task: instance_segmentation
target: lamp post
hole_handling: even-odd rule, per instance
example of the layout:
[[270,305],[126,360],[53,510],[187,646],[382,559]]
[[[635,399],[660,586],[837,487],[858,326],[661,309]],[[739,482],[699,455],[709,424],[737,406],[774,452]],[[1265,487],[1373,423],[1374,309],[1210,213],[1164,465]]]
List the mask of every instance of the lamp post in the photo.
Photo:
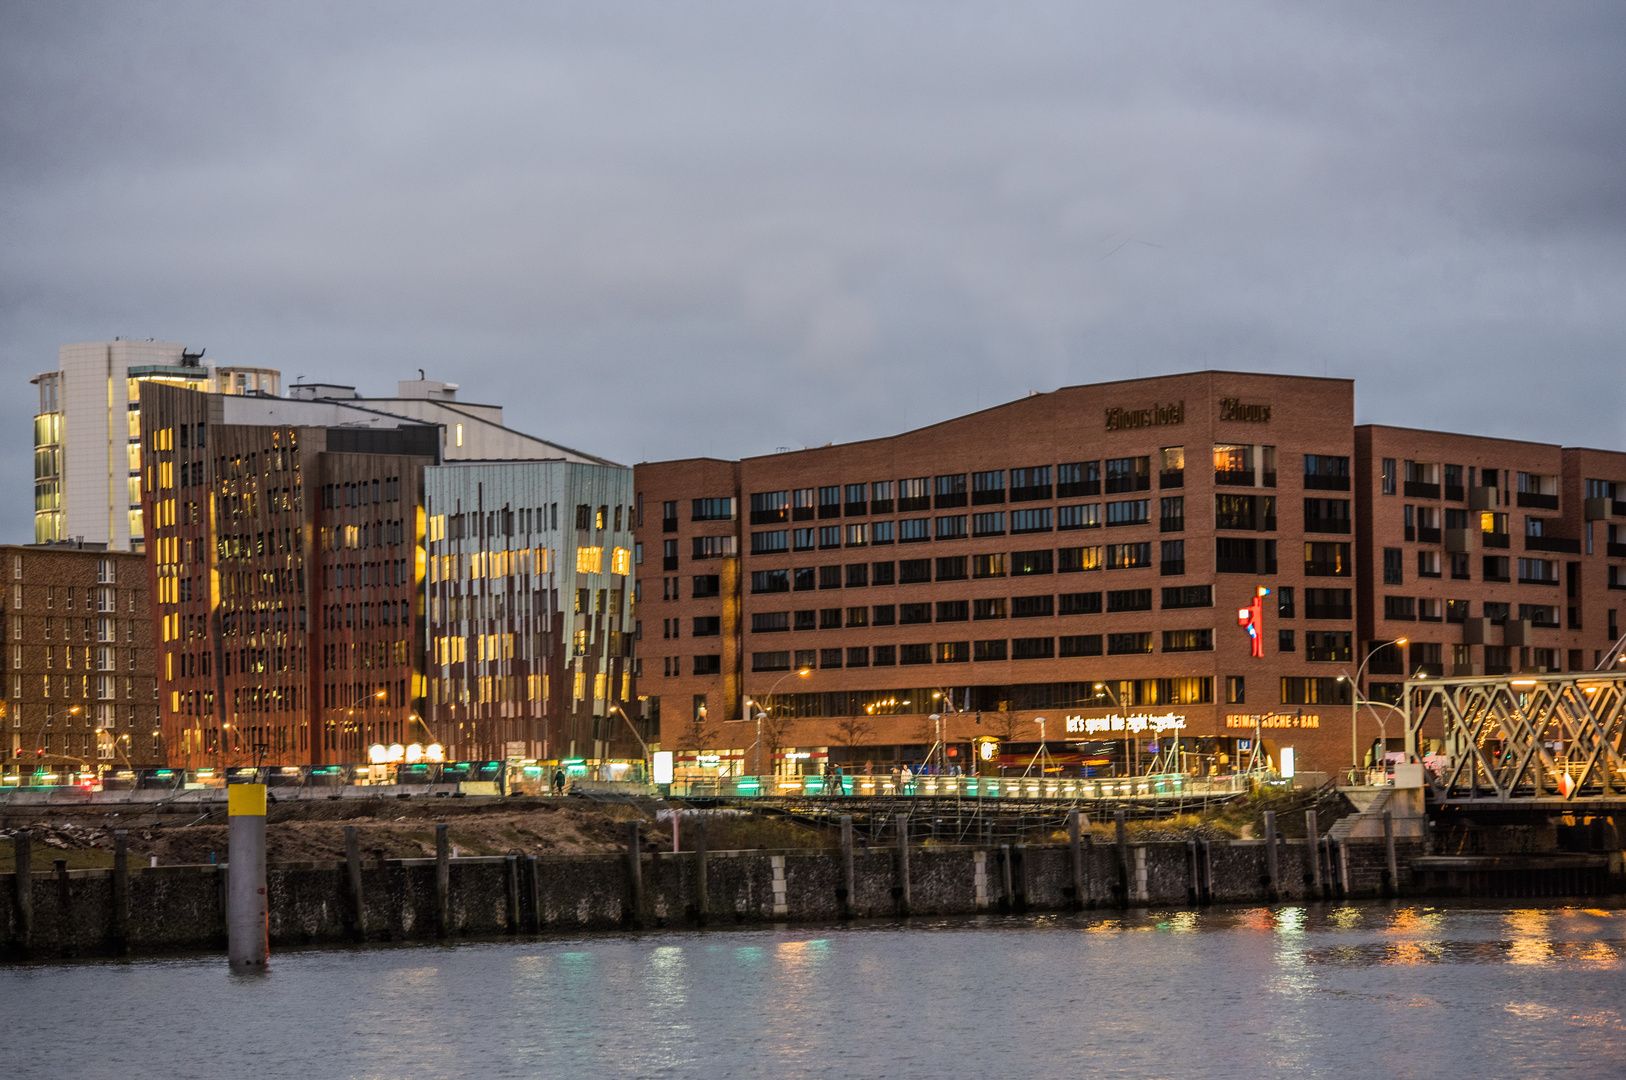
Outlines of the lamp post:
[[[747,696],[745,700],[747,708],[755,708],[756,731],[754,775],[761,776],[762,725],[761,721],[764,710],[761,705]],[[780,685],[789,677],[805,677],[811,673],[812,668],[802,668],[781,676],[772,686],[767,694],[763,696],[763,700],[771,700]]]
[[[1114,706],[1120,713],[1124,712],[1122,704],[1106,683],[1094,683],[1092,699],[1105,695],[1113,702]],[[1125,717],[1125,756],[1124,763],[1126,776],[1130,774],[1130,744],[1131,734],[1128,729],[1127,717]]]
[[1360,678],[1367,665],[1380,649],[1391,646],[1403,646],[1409,641],[1405,636],[1384,642],[1371,649],[1351,677],[1346,671],[1339,677],[1349,680],[1352,690],[1351,720],[1352,754],[1352,769],[1358,768],[1360,764],[1357,729],[1358,711],[1360,697]]

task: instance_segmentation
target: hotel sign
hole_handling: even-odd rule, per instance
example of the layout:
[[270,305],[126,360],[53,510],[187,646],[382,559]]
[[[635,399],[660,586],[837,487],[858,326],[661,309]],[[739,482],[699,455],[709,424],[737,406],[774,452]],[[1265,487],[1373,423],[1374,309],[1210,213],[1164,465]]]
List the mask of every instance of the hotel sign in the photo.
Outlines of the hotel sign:
[[1107,432],[1155,426],[1182,424],[1184,417],[1184,401],[1140,409],[1112,408],[1105,410],[1105,424]]
[[1246,404],[1236,398],[1221,398],[1219,420],[1261,423],[1268,423],[1271,417],[1272,406],[1268,404]]
[[1286,728],[1315,729],[1320,727],[1320,718],[1318,714],[1298,713],[1270,713],[1266,714],[1226,714],[1224,727],[1234,729],[1282,729]]
[[1123,715],[1113,714],[1102,717],[1088,717],[1072,715],[1066,717],[1066,731],[1070,734],[1126,733],[1140,733],[1150,730],[1156,732],[1185,729],[1187,721],[1186,715],[1170,713],[1152,714],[1144,713]]

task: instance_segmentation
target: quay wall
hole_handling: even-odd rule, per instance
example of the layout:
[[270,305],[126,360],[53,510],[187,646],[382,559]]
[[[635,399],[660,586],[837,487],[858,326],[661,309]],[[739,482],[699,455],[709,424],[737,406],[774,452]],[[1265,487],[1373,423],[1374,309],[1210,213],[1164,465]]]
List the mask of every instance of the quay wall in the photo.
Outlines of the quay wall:
[[[914,844],[852,849],[852,894],[847,893],[846,853],[842,849],[717,851],[701,856],[693,852],[639,854],[635,865],[628,853],[559,856],[447,858],[444,895],[436,858],[276,864],[267,867],[271,945],[395,941],[748,922],[783,922],[1147,906],[1297,901],[1383,895],[1397,888],[1387,880],[1388,855],[1383,841],[1312,846],[1303,840],[1278,840],[1274,882],[1266,841],[1095,843],[979,846]],[[227,864],[79,870],[41,868],[36,859],[29,875],[0,875],[0,955],[7,959],[144,954],[225,948]],[[1409,889],[1411,860],[1422,855],[1420,842],[1396,839],[1399,892]],[[1319,855],[1322,888],[1314,886]]]

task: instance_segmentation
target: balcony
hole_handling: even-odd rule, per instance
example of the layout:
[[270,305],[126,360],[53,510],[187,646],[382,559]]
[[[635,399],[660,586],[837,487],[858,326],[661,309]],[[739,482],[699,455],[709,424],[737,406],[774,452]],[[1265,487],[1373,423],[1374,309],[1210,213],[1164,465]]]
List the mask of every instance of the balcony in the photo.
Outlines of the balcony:
[[1517,507],[1555,510],[1559,509],[1559,497],[1555,495],[1550,495],[1527,492],[1518,492],[1515,499]]
[[1463,630],[1462,643],[1466,645],[1484,645],[1490,642],[1492,621],[1487,617],[1465,618],[1462,623]]
[[1435,528],[1419,527],[1417,530],[1417,542],[1427,544],[1441,544],[1441,529]]
[[678,531],[679,527],[679,519],[674,517],[672,518],[662,518],[662,531],[668,533],[674,533]]
[[1530,551],[1551,552],[1573,554],[1579,554],[1581,549],[1580,540],[1553,536],[1525,536],[1524,541],[1524,549]]
[[1626,558],[1626,544],[1613,542],[1609,542],[1606,546],[1606,553],[1608,557],[1617,558]]
[[1255,473],[1251,470],[1215,470],[1215,484],[1223,486],[1242,486],[1251,487],[1255,486]]
[[1510,533],[1481,533],[1482,544],[1487,548],[1494,548],[1507,549],[1511,547]]
[[836,518],[841,516],[842,512],[842,506],[838,503],[825,503],[818,506],[818,518],[823,519]]
[[1184,487],[1184,469],[1180,470],[1165,470],[1160,472],[1160,489],[1179,488]]
[[845,516],[850,517],[867,516],[867,502],[848,502],[844,504],[843,512]]
[[1303,477],[1305,490],[1322,490],[1345,491],[1350,490],[1350,480],[1348,476],[1336,476],[1316,474],[1308,474]]
[[1470,510],[1479,511],[1486,511],[1493,510],[1498,504],[1498,489],[1491,486],[1477,486],[1468,489],[1468,501]]
[[1304,532],[1349,534],[1350,530],[1350,521],[1346,518],[1333,518],[1307,517],[1304,522]]
[[1464,529],[1448,529],[1443,531],[1442,538],[1446,551],[1454,553],[1463,552],[1471,552],[1474,548],[1474,537],[1477,530],[1462,528]]
[[1461,485],[1446,484],[1444,487],[1444,498],[1449,501],[1455,501],[1460,502],[1465,501],[1465,488]]
[[1613,503],[1610,499],[1602,497],[1584,499],[1584,517],[1585,521],[1606,520],[1611,516],[1613,507],[1621,504]]
[[1508,646],[1530,646],[1534,644],[1533,624],[1528,620],[1521,620],[1509,619],[1503,627],[1503,645]]
[[1433,500],[1438,500],[1441,496],[1441,488],[1439,484],[1434,484],[1408,480],[1403,483],[1403,492],[1406,497]]

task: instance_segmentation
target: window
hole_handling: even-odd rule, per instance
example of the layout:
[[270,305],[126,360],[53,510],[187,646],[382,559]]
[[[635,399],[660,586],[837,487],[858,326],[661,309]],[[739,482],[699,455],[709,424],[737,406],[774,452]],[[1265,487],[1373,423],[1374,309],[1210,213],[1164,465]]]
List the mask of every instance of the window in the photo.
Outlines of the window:
[[869,583],[869,564],[865,563],[847,564],[845,568],[845,586],[849,588],[867,587]]
[[1226,676],[1226,704],[1246,704],[1245,676]]
[[815,550],[817,542],[817,530],[811,527],[793,529],[793,550],[800,551]]
[[1492,556],[1488,555],[1482,557],[1482,571],[1483,581],[1504,582],[1510,582],[1510,560],[1508,556]]
[[876,605],[873,609],[873,625],[878,627],[883,626],[890,626],[895,624],[897,611],[895,605]]
[[[790,551],[790,535],[788,530],[777,530],[766,532],[752,532],[752,555],[758,555]],[[697,549],[701,538],[696,538]]]
[[932,605],[928,603],[910,603],[899,605],[899,623],[904,625],[932,622]]
[[1019,551],[1011,553],[1011,576],[1023,576],[1054,573],[1054,553],[1051,549],[1031,551]]
[[967,504],[967,490],[965,473],[935,476],[934,491],[934,507],[940,509],[962,507]]
[[931,581],[932,560],[927,558],[923,559],[902,560],[899,565],[900,573],[900,583],[906,584],[923,583]]
[[1062,593],[1059,598],[1059,614],[1063,615],[1098,614],[1102,612],[1102,592],[1097,592]]
[[970,661],[970,642],[966,641],[937,643],[936,663],[962,663]]
[[1253,459],[1253,446],[1244,444],[1216,444],[1213,449],[1213,458],[1216,484],[1227,485],[1253,486],[1255,482]]
[[1167,447],[1160,450],[1160,488],[1165,489],[1170,488],[1183,487],[1183,479],[1185,460],[1183,447]]
[[1106,612],[1152,611],[1152,589],[1134,589],[1109,591],[1106,594]]
[[819,629],[838,629],[842,627],[843,609],[839,608],[819,609]]
[[1057,466],[1057,478],[1056,496],[1060,498],[1069,498],[1095,496],[1101,494],[1101,470],[1099,461],[1090,461],[1064,464]]
[[1350,684],[1333,677],[1282,677],[1280,693],[1282,705],[1334,704],[1347,706],[1350,702]]
[[1292,629],[1278,629],[1278,652],[1291,653],[1296,651],[1295,640],[1295,631]]
[[[731,496],[724,498],[705,498],[692,500],[691,521],[726,521],[734,519],[734,500]],[[675,512],[675,504],[666,504],[672,507]]]
[[721,659],[720,654],[706,654],[693,656],[693,675],[716,675],[721,673]]
[[974,536],[1004,535],[1006,531],[1005,524],[1005,513],[1001,511],[980,513],[972,515],[972,530]]
[[1102,527],[1101,504],[1077,504],[1060,506],[1057,510],[1057,530],[1065,530],[1095,528]]
[[963,556],[936,558],[936,581],[963,580],[967,578],[967,558]]
[[1016,638],[1011,641],[1012,659],[1017,660],[1054,658],[1055,652],[1055,639],[1051,637],[1034,637],[1032,638]]
[[789,495],[785,490],[780,492],[755,493],[751,495],[751,504],[750,523],[754,525],[780,523],[788,520]]
[[967,517],[962,515],[936,517],[936,539],[940,541],[944,540],[963,539],[967,537]]
[[823,518],[840,517],[842,507],[842,491],[840,485],[819,486],[818,493],[818,517]]
[[1112,527],[1147,524],[1149,520],[1148,514],[1149,500],[1126,500],[1107,502],[1106,507],[1106,527]]
[[1384,596],[1384,619],[1394,621],[1416,621],[1416,601],[1414,597]]
[[1336,499],[1308,498],[1303,500],[1304,516],[1304,528],[1306,532],[1351,533],[1350,499]]
[[875,545],[892,544],[895,539],[895,523],[891,521],[874,522],[871,528],[871,543]]
[[1184,500],[1182,495],[1173,497],[1165,497],[1160,500],[1160,532],[1183,531],[1184,525]]
[[789,570],[781,570],[759,571],[752,571],[752,593],[769,593],[790,591]]
[[819,589],[838,589],[842,587],[843,568],[838,565],[831,565],[818,567]]
[[868,667],[870,660],[870,651],[868,647],[858,646],[860,647],[848,647],[846,651],[846,666],[850,668],[863,667]]
[[1107,655],[1117,655],[1148,654],[1152,652],[1152,634],[1148,632],[1136,632],[1134,633],[1115,633],[1107,634]]
[[972,505],[982,505],[1005,502],[1005,475],[1003,470],[972,473]]
[[867,545],[869,532],[869,526],[865,524],[847,524],[845,532],[845,547],[862,547]]
[[1106,545],[1106,569],[1110,570],[1151,567],[1151,545],[1148,541],[1141,543]]
[[894,512],[894,485],[892,481],[878,481],[871,484],[871,495],[870,510],[872,514],[888,514]]
[[716,616],[693,617],[692,632],[692,637],[720,636],[720,617]]
[[901,646],[901,653],[900,662],[904,665],[917,665],[930,664],[932,660],[932,647],[928,642],[918,644],[906,644]]
[[1165,652],[1213,651],[1213,633],[1211,629],[1182,630],[1164,631],[1162,649]]
[[1007,614],[1006,598],[1000,597],[996,598],[978,599],[973,602],[973,616],[975,620],[996,619],[1004,619]]
[[[736,554],[736,538],[730,534],[722,536],[692,537],[692,555],[695,560],[701,560],[717,558],[733,558]],[[753,534],[753,540],[756,536],[772,534]],[[784,532],[776,534],[783,538]]]
[[1003,639],[995,639],[993,640],[981,640],[973,643],[973,660],[978,661],[1002,661],[1008,658],[1007,642]]
[[1305,489],[1340,490],[1350,490],[1349,458],[1344,456],[1336,456],[1305,454],[1304,459],[1304,485]]
[[788,632],[790,628],[790,612],[778,612],[752,613],[752,633]]
[[1184,540],[1166,540],[1161,542],[1161,551],[1160,566],[1161,572],[1165,577],[1185,574],[1185,563]]
[[981,578],[1002,577],[1006,576],[1006,556],[1002,553],[993,553],[972,556],[972,578]]
[[1050,507],[1036,509],[1011,511],[1011,532],[1014,534],[1053,531],[1053,512]]
[[1350,543],[1306,542],[1304,546],[1305,558],[1305,567],[1304,572],[1306,576],[1350,576],[1352,571],[1350,555]]
[[815,492],[813,488],[802,488],[791,490],[791,514],[792,520],[809,520],[815,517]]
[[803,609],[794,611],[794,629],[799,632],[815,630],[817,626],[817,611],[810,609]]
[[896,647],[892,645],[878,645],[873,648],[872,658],[874,666],[894,666],[896,662]]
[[752,671],[786,671],[790,670],[791,655],[789,651],[777,651],[775,652],[757,652],[753,654]]
[[1353,618],[1352,601],[1352,591],[1348,589],[1335,589],[1311,588],[1305,590],[1306,608],[1306,618],[1314,620],[1347,620]]
[[895,583],[895,562],[877,562],[871,564],[872,573],[871,580],[874,586],[888,586]]
[[842,530],[840,526],[820,526],[818,530],[819,536],[819,548],[824,549],[832,549],[840,547],[842,543]]
[[929,481],[926,477],[898,480],[898,503],[897,508],[899,512],[921,511],[930,509]]
[[1105,492],[1109,494],[1143,491],[1150,489],[1150,477],[1149,456],[1128,458],[1108,459],[1105,463]]
[[[847,484],[845,488],[844,511],[847,516],[861,516],[867,513],[867,484]],[[867,666],[867,659],[865,665],[848,665],[851,666]]]
[[849,628],[864,627],[869,624],[869,611],[868,607],[859,606],[846,608],[846,621],[845,625]]
[[1386,495],[1394,495],[1396,491],[1396,458],[1383,458],[1381,464],[1381,494]]
[[930,540],[930,519],[926,518],[901,519],[898,523],[899,543],[910,543],[925,542]]
[[966,621],[970,618],[969,607],[969,602],[965,600],[956,600],[952,601],[939,601],[936,605],[936,622]]
[[663,540],[663,570],[677,570],[679,557],[678,550],[678,541],[674,539]]
[[1011,618],[1047,617],[1055,615],[1055,602],[1052,594],[1013,597],[1011,601]]
[[1312,631],[1306,631],[1306,660],[1313,662],[1350,662],[1352,654],[1351,631]]
[[1419,578],[1440,578],[1442,573],[1441,553],[1436,550],[1418,550],[1417,555],[1417,570]]
[[794,591],[807,591],[817,588],[818,575],[816,569],[811,567],[797,568],[792,572],[794,576]]
[[1168,587],[1162,588],[1162,609],[1196,608],[1213,607],[1212,585],[1189,586]]
[[1064,657],[1095,656],[1102,656],[1102,636],[1098,634],[1090,635],[1073,635],[1061,637],[1059,656]]
[[1027,468],[1011,469],[1010,474],[1011,489],[1009,497],[1011,502],[1048,500],[1052,498],[1052,471],[1050,466],[1039,466]]
[[1102,569],[1101,547],[1097,546],[1085,546],[1059,549],[1059,572],[1066,573],[1092,571]]
[[1556,561],[1527,558],[1519,558],[1518,563],[1519,583],[1528,583],[1554,585],[1558,584]]

